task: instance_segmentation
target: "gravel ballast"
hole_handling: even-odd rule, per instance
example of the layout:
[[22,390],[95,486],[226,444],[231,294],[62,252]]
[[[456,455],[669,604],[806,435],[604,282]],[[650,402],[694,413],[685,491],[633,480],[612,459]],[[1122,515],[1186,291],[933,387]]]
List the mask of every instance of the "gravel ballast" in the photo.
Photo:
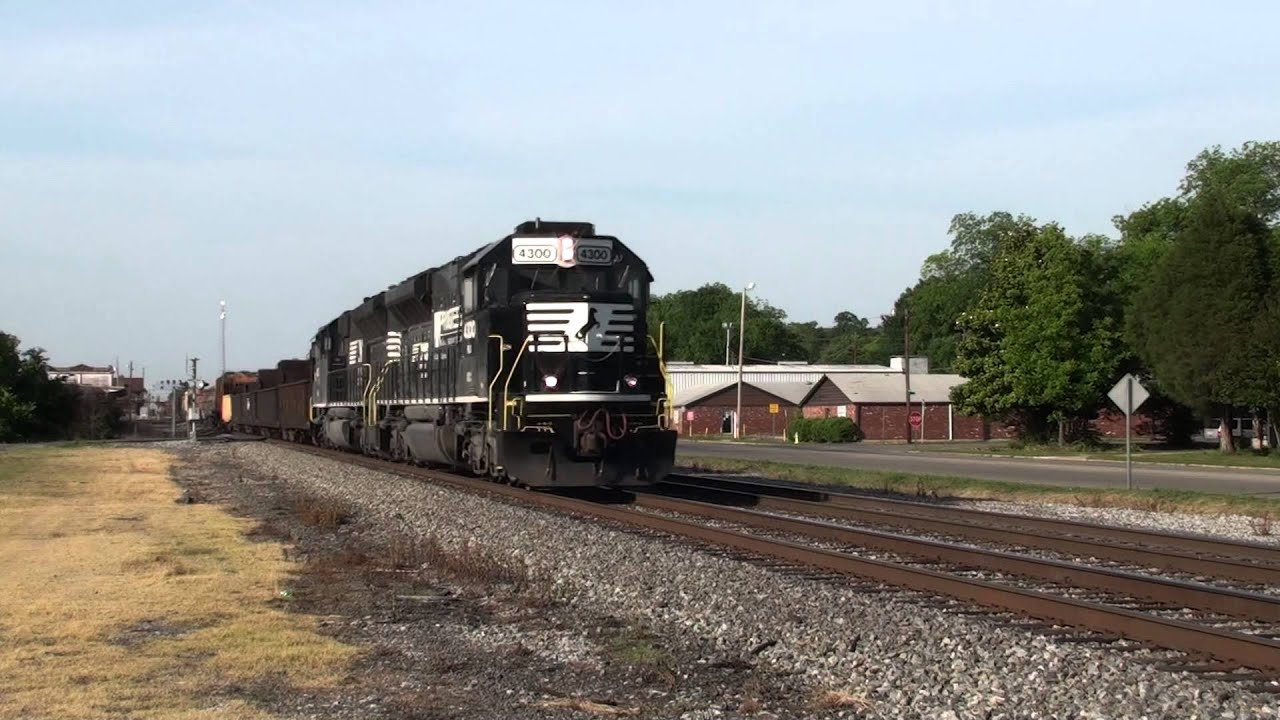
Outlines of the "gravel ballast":
[[[849,716],[896,718],[1277,718],[1276,696],[1248,692],[1240,686],[1190,674],[1159,671],[1108,648],[1061,642],[984,619],[954,614],[928,606],[907,593],[872,593],[723,556],[668,539],[602,526],[593,522],[492,500],[388,473],[369,470],[261,443],[239,443],[201,447],[199,462],[238,465],[284,484],[339,499],[359,509],[363,519],[395,532],[429,536],[448,548],[472,547],[526,567],[533,576],[545,579],[558,599],[585,611],[628,617],[662,634],[683,633],[709,639],[724,658],[744,658],[801,679],[809,691],[836,690],[867,701]],[[574,655],[575,639],[561,636],[552,643]]]

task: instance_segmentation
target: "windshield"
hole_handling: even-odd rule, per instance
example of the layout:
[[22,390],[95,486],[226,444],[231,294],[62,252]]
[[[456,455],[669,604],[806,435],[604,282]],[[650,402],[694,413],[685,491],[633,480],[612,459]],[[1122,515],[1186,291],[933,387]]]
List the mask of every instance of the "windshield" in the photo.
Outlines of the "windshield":
[[565,268],[550,266],[531,268],[520,268],[513,271],[513,293],[529,291],[548,291],[594,293],[628,293],[636,303],[643,303],[646,284],[642,273],[635,271],[629,266],[603,267],[581,267]]

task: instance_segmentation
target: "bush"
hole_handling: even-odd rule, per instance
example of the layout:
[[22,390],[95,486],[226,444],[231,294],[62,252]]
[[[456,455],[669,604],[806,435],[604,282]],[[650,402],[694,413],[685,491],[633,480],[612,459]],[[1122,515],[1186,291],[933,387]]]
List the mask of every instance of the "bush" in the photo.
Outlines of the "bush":
[[862,441],[865,436],[862,430],[852,419],[845,417],[812,418],[796,417],[788,425],[788,439],[794,439],[798,436],[800,442],[834,443],[845,443]]

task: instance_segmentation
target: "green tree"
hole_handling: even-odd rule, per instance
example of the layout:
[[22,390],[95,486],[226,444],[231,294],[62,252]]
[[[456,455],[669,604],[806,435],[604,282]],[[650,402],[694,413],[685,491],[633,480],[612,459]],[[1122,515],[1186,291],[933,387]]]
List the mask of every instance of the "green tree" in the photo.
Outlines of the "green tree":
[[902,293],[895,304],[894,312],[881,320],[881,343],[888,355],[901,354],[903,343],[902,328],[904,313],[909,317],[912,354],[927,356],[935,370],[953,369],[960,335],[958,322],[963,314],[974,307],[989,281],[993,262],[1001,247],[1009,243],[1023,241],[1035,235],[1038,229],[1033,218],[1004,212],[994,212],[983,216],[972,213],[957,214],[952,220],[948,232],[952,239],[949,248],[926,259],[922,267],[920,280]]
[[[656,333],[660,323],[665,323],[665,352],[669,359],[706,363],[723,363],[725,347],[725,323],[732,323],[733,329],[730,334],[730,354],[736,358],[741,295],[724,284],[712,283],[693,290],[684,290],[653,297],[648,312],[649,327]],[[756,297],[747,296],[746,327],[744,354],[748,361],[805,360],[806,349],[794,331],[787,325],[785,312]]]
[[869,320],[849,311],[841,311],[835,316],[833,325],[827,332],[827,338],[816,360],[824,363],[845,364],[869,364],[877,361],[871,358],[874,351],[874,344],[877,338],[877,331],[871,327]]
[[1115,375],[1119,338],[1118,323],[1110,314],[1096,281],[1102,260],[1090,246],[1073,241],[1058,226],[1050,224],[1029,236],[1019,232],[1004,240],[994,256],[989,281],[974,309],[963,315],[955,369],[969,380],[954,391],[953,398],[962,412],[1005,418],[1019,425],[1025,437],[1045,439],[1055,420],[1061,433],[1069,420],[1088,417],[1095,411]]
[[1211,191],[1246,213],[1252,215],[1274,230],[1280,221],[1280,142],[1247,142],[1238,148],[1225,153],[1219,145],[1207,148],[1189,163],[1180,189],[1183,199],[1191,199]]
[[[1150,282],[1137,293],[1129,323],[1130,336],[1142,358],[1172,397],[1206,414],[1215,406],[1223,408],[1224,425],[1229,425],[1232,405],[1255,406],[1266,399],[1266,363],[1275,358],[1280,349],[1255,335],[1270,318],[1261,309],[1272,295],[1269,232],[1262,219],[1215,186],[1203,186],[1190,204],[1187,224],[1157,266]],[[1220,447],[1225,453],[1235,450],[1231,432],[1220,433]]]
[[43,439],[65,436],[74,414],[75,400],[74,390],[57,380],[50,379],[47,361],[41,349],[31,348],[19,353],[19,340],[15,336],[0,332],[0,440]]

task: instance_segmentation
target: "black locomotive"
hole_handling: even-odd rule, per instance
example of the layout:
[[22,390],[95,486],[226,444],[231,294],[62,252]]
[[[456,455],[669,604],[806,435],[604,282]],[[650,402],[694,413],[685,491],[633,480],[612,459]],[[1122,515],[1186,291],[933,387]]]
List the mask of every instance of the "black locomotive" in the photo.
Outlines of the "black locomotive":
[[519,225],[513,234],[442,266],[419,273],[369,298],[319,329],[311,347],[310,422],[314,442],[396,460],[464,468],[495,479],[538,487],[644,484],[663,478],[672,468],[677,434],[668,428],[668,392],[660,356],[644,320],[651,276],[644,262],[615,237],[597,235],[591,223],[532,221]]

